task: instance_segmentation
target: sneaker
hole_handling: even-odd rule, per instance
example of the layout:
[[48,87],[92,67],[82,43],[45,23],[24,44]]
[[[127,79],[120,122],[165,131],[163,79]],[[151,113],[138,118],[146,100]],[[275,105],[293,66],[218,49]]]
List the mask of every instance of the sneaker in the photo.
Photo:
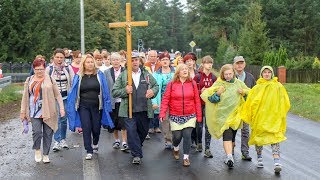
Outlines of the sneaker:
[[125,143],[124,143],[121,148],[121,151],[125,151],[125,152],[129,150],[129,148],[127,144]]
[[98,149],[99,149],[98,145],[99,144],[95,145],[92,146],[93,150],[94,153],[98,153]]
[[88,153],[87,154],[85,158],[87,160],[91,160],[93,155],[94,154]]
[[282,165],[279,163],[275,163],[274,165],[274,169],[275,173],[280,173],[280,172],[282,169]]
[[263,162],[263,158],[258,158],[257,167],[259,168],[263,168],[264,167]]
[[56,152],[61,150],[61,147],[59,142],[55,141],[54,144],[53,148],[53,152]]
[[117,141],[113,143],[113,148],[115,149],[119,149],[120,147],[120,142],[117,142]]
[[198,144],[196,148],[197,153],[198,152],[202,152],[203,151],[202,144]]
[[148,132],[148,133],[152,133],[150,134],[154,133],[154,129],[152,128],[150,128]]
[[227,157],[224,162],[230,169],[234,167],[234,161],[233,157]]
[[172,144],[166,142],[165,145],[165,149],[169,149],[169,150],[173,149],[173,148]]
[[141,160],[140,157],[134,157],[132,163],[133,164],[141,164]]
[[213,156],[210,150],[208,149],[206,149],[204,153],[204,157],[211,158],[213,158]]
[[44,164],[49,163],[50,163],[50,160],[48,155],[43,155],[43,162]]
[[42,159],[41,150],[39,149],[40,150],[35,150],[35,160],[36,162],[40,162]]
[[179,160],[179,150],[177,151],[173,150],[173,155],[176,160]]
[[241,158],[243,159],[241,160],[249,161],[253,160],[252,159],[249,154],[242,154]]
[[69,149],[68,144],[67,144],[65,139],[63,139],[60,141],[60,145],[62,148]]
[[148,140],[150,139],[150,137],[148,133],[145,139]]
[[162,133],[161,132],[160,128],[156,128],[155,127],[154,132],[158,133]]
[[188,159],[184,159],[183,162],[183,166],[185,167],[189,167],[190,165],[190,160]]

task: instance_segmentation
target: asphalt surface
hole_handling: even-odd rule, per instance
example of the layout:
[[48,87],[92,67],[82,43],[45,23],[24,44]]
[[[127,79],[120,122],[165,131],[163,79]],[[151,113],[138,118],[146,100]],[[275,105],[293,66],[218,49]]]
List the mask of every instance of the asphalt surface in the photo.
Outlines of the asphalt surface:
[[222,141],[213,139],[211,143],[211,150],[214,156],[212,159],[205,158],[202,153],[196,152],[195,149],[191,149],[190,157],[191,167],[182,167],[182,151],[180,154],[180,160],[174,160],[171,151],[164,149],[162,134],[151,134],[151,139],[146,141],[143,148],[144,154],[141,165],[135,165],[131,164],[131,155],[112,148],[113,139],[111,134],[106,131],[102,130],[98,154],[94,154],[93,160],[89,161],[83,159],[85,154],[82,141],[82,136],[75,133],[68,132],[68,141],[70,149],[55,153],[51,151],[49,155],[51,160],[50,164],[34,163],[34,152],[32,149],[32,137],[30,132],[26,135],[22,135],[22,126],[17,118],[0,123],[0,179],[99,179],[134,179],[149,180],[182,179],[186,180],[201,179],[201,180],[212,179],[320,179],[320,156],[319,152],[320,148],[320,123],[314,122],[289,114],[287,118],[287,135],[288,140],[280,144],[281,154],[281,161],[283,168],[280,175],[275,174],[273,168],[273,160],[270,146],[266,146],[263,152],[264,164],[265,168],[259,169],[257,167],[256,157],[253,146],[250,147],[250,154],[254,159],[250,162],[241,160],[240,145],[240,131],[237,135],[235,153],[235,165],[234,169],[229,170],[223,162],[225,157],[222,145]]

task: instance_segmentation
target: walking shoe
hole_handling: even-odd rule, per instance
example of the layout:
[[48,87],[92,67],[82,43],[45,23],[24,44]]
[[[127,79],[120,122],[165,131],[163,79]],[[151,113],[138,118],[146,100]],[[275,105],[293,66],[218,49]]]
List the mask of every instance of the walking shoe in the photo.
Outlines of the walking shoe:
[[183,166],[185,167],[189,167],[190,165],[190,160],[188,159],[184,159],[183,162]]
[[169,149],[169,150],[173,149],[173,147],[171,143],[167,143],[166,141],[165,145],[165,149]]
[[259,168],[263,168],[264,167],[263,162],[263,158],[258,158],[257,167]]
[[40,148],[39,150],[35,150],[35,160],[36,162],[40,162],[42,159],[41,152]]
[[156,128],[155,127],[154,132],[158,133],[162,133],[161,132],[160,128]]
[[204,157],[211,158],[213,158],[213,156],[210,150],[208,149],[206,149],[204,153]]
[[43,155],[43,162],[44,164],[49,163],[50,163],[50,160],[48,155]]
[[145,139],[148,140],[150,139],[150,137],[148,133]]
[[140,157],[134,157],[132,163],[133,164],[141,164],[141,160]]
[[113,143],[113,148],[115,149],[119,149],[120,147],[120,142],[117,142],[117,141]]
[[234,167],[234,161],[233,157],[227,157],[224,162],[230,169]]
[[179,150],[177,151],[173,150],[173,155],[176,160],[179,160]]
[[124,143],[121,148],[121,151],[127,152],[129,149],[128,145],[125,143]]
[[154,133],[154,129],[152,128],[150,128],[148,132],[148,133],[152,133],[150,134]]
[[198,144],[196,148],[197,153],[198,152],[202,152],[203,151],[202,144]]
[[243,159],[241,160],[249,161],[253,160],[252,159],[249,154],[242,154],[241,158]]
[[69,149],[68,144],[67,144],[65,139],[63,139],[60,141],[60,145],[62,148]]
[[282,169],[282,165],[279,163],[275,163],[274,165],[274,169],[275,173],[280,173],[280,172]]
[[98,149],[99,149],[98,145],[99,144],[95,145],[92,146],[93,150],[94,153],[98,153]]
[[84,158],[87,160],[91,160],[93,155],[92,153],[87,153],[86,157]]
[[61,150],[61,147],[59,142],[55,141],[54,140],[53,152],[56,152]]

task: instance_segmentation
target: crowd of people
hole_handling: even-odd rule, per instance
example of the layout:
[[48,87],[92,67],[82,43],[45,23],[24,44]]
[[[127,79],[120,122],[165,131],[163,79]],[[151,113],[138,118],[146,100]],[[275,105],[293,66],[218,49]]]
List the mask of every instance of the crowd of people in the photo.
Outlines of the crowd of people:
[[[173,60],[167,51],[159,53],[153,49],[145,53],[134,51],[130,55],[123,51],[109,53],[106,49],[82,54],[79,50],[73,51],[66,49],[55,49],[48,65],[44,56],[38,55],[33,61],[30,76],[25,80],[20,116],[24,129],[24,133],[28,133],[28,123],[32,124],[33,149],[35,150],[35,162],[50,163],[49,154],[53,138],[53,153],[69,147],[66,139],[67,128],[74,132],[82,134],[84,147],[86,151],[85,159],[90,161],[93,157],[93,153],[98,153],[101,128],[113,134],[114,142],[109,146],[132,154],[132,164],[141,164],[143,156],[143,144],[146,139],[150,139],[150,133],[162,133],[164,145],[164,149],[172,150],[174,160],[180,160],[180,143],[183,142],[182,152],[183,156],[182,165],[186,167],[190,166],[190,150],[193,146],[200,154],[203,150],[202,141],[204,136],[204,157],[213,158],[210,148],[211,137],[218,139],[222,138],[226,158],[224,162],[229,169],[234,167],[234,152],[237,130],[241,128],[241,146],[242,160],[252,161],[249,151],[249,145],[255,145],[259,169],[263,167],[262,150],[265,145],[271,145],[274,162],[274,169],[277,174],[282,168],[280,161],[280,142],[286,140],[286,115],[290,107],[290,102],[284,86],[278,82],[271,66],[263,66],[260,73],[260,78],[256,81],[252,74],[244,70],[246,65],[244,57],[240,56],[234,57],[233,64],[226,64],[222,66],[219,74],[212,71],[214,61],[212,57],[206,56],[201,59],[201,63],[197,64],[197,56],[191,52],[184,55],[177,51]],[[127,56],[131,56],[132,76],[132,85],[128,84]],[[129,116],[129,94],[132,98],[132,117]]]

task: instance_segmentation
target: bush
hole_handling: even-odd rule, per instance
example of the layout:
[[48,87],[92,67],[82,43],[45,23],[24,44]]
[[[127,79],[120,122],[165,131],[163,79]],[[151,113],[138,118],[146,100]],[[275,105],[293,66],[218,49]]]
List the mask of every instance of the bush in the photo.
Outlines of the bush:
[[263,61],[262,64],[264,65],[268,65],[276,67],[278,67],[286,64],[286,62],[288,59],[288,55],[285,48],[281,45],[277,52],[273,51],[268,52],[264,53]]
[[312,69],[313,61],[315,60],[313,60],[314,58],[313,57],[305,56],[297,56],[299,57],[291,58],[291,59],[286,61],[285,65],[287,69]]
[[320,60],[316,57],[314,60],[313,65],[312,63],[312,68],[315,69],[320,69]]

